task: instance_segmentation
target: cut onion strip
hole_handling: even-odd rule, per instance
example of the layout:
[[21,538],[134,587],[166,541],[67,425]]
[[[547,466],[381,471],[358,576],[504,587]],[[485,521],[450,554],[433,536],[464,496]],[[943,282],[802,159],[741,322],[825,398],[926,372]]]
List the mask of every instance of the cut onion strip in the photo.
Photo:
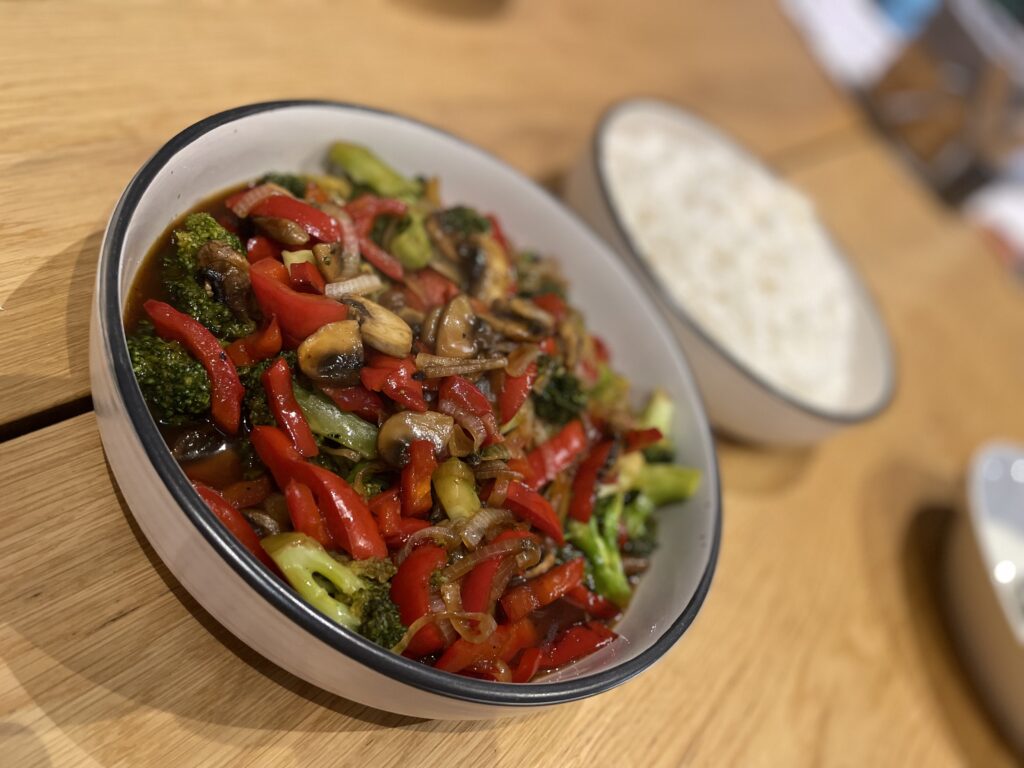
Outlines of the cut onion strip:
[[508,478],[500,477],[495,480],[494,486],[488,501],[490,505],[500,507],[505,504],[510,483]]
[[474,451],[478,450],[487,438],[487,430],[482,418],[457,405],[450,400],[442,399],[438,405],[438,411],[450,416],[472,437]]
[[479,548],[442,570],[442,579],[448,581],[456,581],[467,574],[480,563],[495,556],[518,555],[529,550],[537,550],[537,555],[539,559],[539,547],[532,538],[518,538],[499,542],[493,542]]
[[234,204],[230,209],[239,218],[246,218],[254,207],[267,198],[275,196],[282,196],[294,197],[289,191],[274,183],[265,183],[252,188],[244,193]]
[[537,360],[540,354],[540,349],[538,345],[534,344],[522,344],[514,351],[508,355],[508,363],[505,369],[509,376],[518,377],[524,375],[530,364]]
[[330,298],[338,300],[347,295],[363,295],[380,289],[384,286],[377,274],[364,274],[350,279],[328,283],[325,287],[324,294]]
[[451,625],[461,637],[471,643],[481,643],[491,636],[497,626],[496,622],[492,615],[485,613],[480,613],[486,618],[476,621],[469,621],[463,618],[467,615],[463,608],[461,598],[461,586],[459,582],[444,582],[441,587],[441,592],[447,612],[452,617]]
[[489,460],[483,462],[474,469],[475,478],[479,481],[501,478],[505,478],[508,480],[523,480],[522,474],[510,468],[506,462],[501,460]]
[[515,557],[509,556],[502,561],[495,573],[491,588],[488,596],[487,609],[488,613],[493,613],[498,600],[505,591],[509,582],[516,572],[518,568]]
[[454,641],[455,637],[450,624],[452,619],[477,622],[484,622],[489,618],[493,620],[493,618],[484,613],[474,612],[464,612],[456,615],[445,611],[426,613],[411,624],[402,638],[392,649],[395,654],[402,654],[413,638],[420,630],[429,625],[434,624],[444,633],[446,629],[453,634],[450,640]]
[[472,517],[465,521],[461,529],[461,539],[468,549],[476,549],[485,538],[490,538],[490,534],[500,527],[511,525],[514,521],[514,517],[508,510],[492,507],[483,507]]
[[544,574],[548,571],[555,565],[557,558],[557,552],[552,548],[545,548],[545,552],[543,558],[535,565],[524,572],[523,576],[528,579],[531,579]]
[[416,545],[426,539],[430,539],[450,550],[460,545],[462,541],[460,536],[450,527],[439,525],[421,529],[413,533],[400,551],[395,561],[399,566],[408,556]]
[[474,374],[506,367],[508,361],[506,357],[464,359],[451,357],[444,357],[421,352],[416,355],[415,361],[418,369],[422,371],[428,378],[439,378],[454,375]]

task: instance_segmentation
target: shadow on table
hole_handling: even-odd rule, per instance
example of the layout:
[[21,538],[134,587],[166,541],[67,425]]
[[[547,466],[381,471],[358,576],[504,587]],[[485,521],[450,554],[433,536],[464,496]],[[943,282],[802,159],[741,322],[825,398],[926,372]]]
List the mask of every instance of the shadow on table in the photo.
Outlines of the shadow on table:
[[6,764],[23,768],[41,768],[48,767],[53,765],[46,748],[39,737],[34,734],[31,729],[17,724],[0,722],[0,743],[3,749],[4,759],[11,761]]
[[[55,276],[70,275],[67,304],[64,310],[64,332],[66,336],[63,347],[67,355],[67,367],[74,378],[87,378],[89,352],[88,337],[94,281],[103,231],[99,228],[81,240],[44,260],[4,301],[0,317],[11,330],[11,334],[25,344],[42,348],[37,321],[42,313],[51,311]],[[0,441],[87,411],[91,408],[88,396],[82,396],[4,424],[0,425]],[[59,386],[67,389],[66,378],[20,372],[0,374],[0,402],[14,402],[25,394]]]
[[433,15],[472,19],[487,19],[500,15],[509,4],[509,0],[394,0],[395,4]]
[[961,490],[922,468],[906,462],[887,466],[871,478],[865,515],[866,550],[873,563],[886,561],[883,547],[900,547],[889,561],[900,563],[896,572],[873,566],[866,569],[875,579],[874,590],[901,661],[919,669],[931,692],[931,700],[946,726],[944,730],[967,764],[982,765],[1015,764],[1008,747],[999,735],[956,652],[944,608],[942,574],[946,546],[955,515],[961,514]]
[[715,439],[723,485],[733,492],[755,495],[782,491],[798,483],[812,464],[815,454],[814,447],[770,447],[753,445],[716,432]]

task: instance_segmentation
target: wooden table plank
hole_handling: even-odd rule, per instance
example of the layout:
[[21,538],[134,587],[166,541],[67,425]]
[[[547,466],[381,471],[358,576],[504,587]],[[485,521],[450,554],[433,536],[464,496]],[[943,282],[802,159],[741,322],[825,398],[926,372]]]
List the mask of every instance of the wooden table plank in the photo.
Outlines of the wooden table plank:
[[240,103],[278,98],[319,97],[371,103],[433,121],[487,147],[533,176],[551,183],[583,148],[595,118],[607,103],[635,92],[662,95],[694,105],[764,153],[782,152],[855,124],[855,112],[819,75],[773,2],[619,0],[404,0],[239,4],[164,2],[132,7],[110,2],[0,2],[5,42],[0,48],[0,206],[0,252],[5,268],[0,273],[0,424],[88,395],[87,330],[95,262],[103,228],[118,195],[137,167],[171,135],[203,116]]
[[10,513],[0,516],[0,577],[0,728],[23,766],[46,755],[54,764],[197,765],[418,764],[573,765],[1012,765],[1013,761],[975,699],[943,630],[936,576],[946,524],[958,508],[963,465],[975,444],[995,434],[1024,439],[1024,413],[1018,404],[1024,361],[1017,353],[1024,315],[1019,288],[1004,277],[972,233],[940,208],[870,139],[845,144],[842,154],[796,173],[796,181],[820,199],[822,211],[879,294],[902,362],[900,393],[885,416],[807,451],[771,451],[721,444],[726,513],[721,562],[708,602],[693,628],[653,671],[609,694],[527,717],[495,723],[448,723],[411,720],[364,709],[311,688],[255,656],[211,620],[179,587],[136,534],[107,474],[91,414],[0,445],[0,495]]

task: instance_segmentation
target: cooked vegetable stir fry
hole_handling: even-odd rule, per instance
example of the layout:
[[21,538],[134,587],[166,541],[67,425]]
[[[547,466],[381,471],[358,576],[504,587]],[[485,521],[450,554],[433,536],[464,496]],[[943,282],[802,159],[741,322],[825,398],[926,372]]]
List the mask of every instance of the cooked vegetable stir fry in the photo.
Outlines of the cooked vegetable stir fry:
[[697,471],[673,464],[673,403],[657,391],[640,414],[629,409],[629,383],[611,367],[608,350],[567,301],[566,286],[553,260],[513,248],[496,218],[465,205],[443,206],[437,179],[407,179],[364,147],[340,142],[329,148],[323,175],[273,173],[191,212],[158,243],[137,284],[127,319],[129,352],[140,388],[179,463],[213,512],[251,553],[324,615],[390,649],[449,672],[498,681],[525,682],[584,657],[616,639],[612,625],[627,605],[657,543],[657,508],[689,498],[700,484]]

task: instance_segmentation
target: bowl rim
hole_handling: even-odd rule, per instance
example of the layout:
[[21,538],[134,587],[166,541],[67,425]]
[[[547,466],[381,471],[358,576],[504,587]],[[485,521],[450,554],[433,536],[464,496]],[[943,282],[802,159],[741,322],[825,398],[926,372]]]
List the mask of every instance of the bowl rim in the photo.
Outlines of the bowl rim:
[[856,268],[825,223],[818,219],[878,333],[881,344],[880,354],[883,365],[883,389],[876,400],[859,409],[829,409],[802,399],[769,381],[737,356],[711,334],[663,287],[637,245],[630,230],[623,221],[611,193],[604,166],[604,140],[611,123],[619,113],[634,107],[653,106],[697,123],[763,169],[773,177],[787,183],[774,169],[730,134],[697,113],[674,103],[656,97],[631,97],[618,101],[607,107],[598,120],[590,144],[590,157],[599,193],[617,234],[625,245],[631,262],[638,268],[647,289],[655,293],[670,311],[746,380],[765,391],[768,395],[812,417],[834,423],[846,425],[870,420],[885,411],[893,401],[897,386],[895,354],[889,332],[873,295]]
[[680,613],[648,648],[631,659],[595,673],[560,682],[520,684],[491,682],[450,674],[396,654],[329,620],[302,600],[269,572],[234,538],[203,503],[172,456],[147,407],[134,376],[127,351],[120,298],[120,257],[130,223],[145,191],[176,154],[206,134],[229,123],[261,113],[298,108],[314,108],[372,113],[405,122],[455,141],[469,151],[504,166],[592,234],[588,226],[547,190],[487,151],[455,135],[417,119],[365,105],[328,100],[300,99],[262,102],[235,107],[204,118],[176,134],[143,165],[129,183],[115,207],[101,251],[97,299],[103,337],[116,390],[133,429],[148,458],[174,500],[210,546],[256,594],[318,640],[376,672],[429,693],[485,705],[532,707],[563,703],[596,695],[626,682],[661,658],[691,625],[707,595],[717,563],[722,527],[720,478],[715,445],[702,400],[682,348],[675,342],[680,359],[688,373],[701,420],[699,425],[708,447],[713,520],[708,560],[695,591]]

